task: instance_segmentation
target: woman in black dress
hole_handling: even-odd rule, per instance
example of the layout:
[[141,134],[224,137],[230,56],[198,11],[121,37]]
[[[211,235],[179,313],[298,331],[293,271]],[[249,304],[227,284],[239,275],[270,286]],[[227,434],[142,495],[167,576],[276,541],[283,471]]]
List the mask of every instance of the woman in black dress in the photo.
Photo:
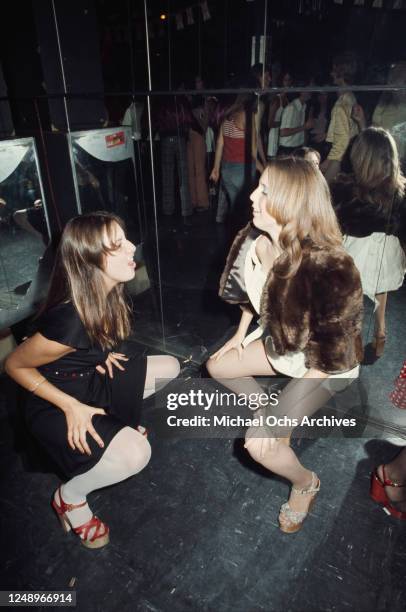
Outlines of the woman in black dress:
[[109,527],[92,514],[85,497],[92,491],[119,482],[141,471],[149,462],[151,451],[147,438],[137,429],[142,398],[154,392],[156,378],[171,379],[179,373],[179,362],[170,356],[145,357],[132,351],[127,355],[113,351],[131,333],[130,310],[124,295],[124,282],[131,280],[135,275],[134,245],[126,239],[121,219],[110,213],[95,212],[72,219],[65,228],[59,248],[47,300],[38,323],[38,331],[18,347],[7,359],[5,371],[31,394],[27,402],[26,415],[29,427],[69,479],[54,494],[52,505],[66,531],[73,530],[87,548],[100,548],[109,542]]

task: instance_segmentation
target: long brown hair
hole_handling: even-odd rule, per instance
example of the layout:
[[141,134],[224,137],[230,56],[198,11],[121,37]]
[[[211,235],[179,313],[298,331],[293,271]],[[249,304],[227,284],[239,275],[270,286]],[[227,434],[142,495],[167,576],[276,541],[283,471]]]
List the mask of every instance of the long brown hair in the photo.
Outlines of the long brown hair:
[[246,118],[250,116],[255,110],[255,96],[252,94],[238,94],[235,100],[231,106],[226,110],[225,115],[226,119],[230,120],[234,119],[235,115],[238,113],[244,112]]
[[[124,223],[117,215],[103,211],[97,211],[73,218],[65,226],[58,249],[47,298],[41,313],[60,303],[72,301],[81,319],[92,342],[97,343],[105,350],[113,347],[128,336],[131,330],[130,309],[124,294],[124,283],[119,283],[109,293],[105,287],[102,274],[105,263],[105,256],[114,250],[114,225],[118,223],[124,230]],[[105,242],[107,235],[112,246],[108,247]]]
[[350,157],[355,180],[355,195],[362,201],[377,205],[381,210],[390,213],[394,197],[404,198],[406,180],[402,174],[396,144],[390,133],[383,128],[369,127],[361,132],[354,141],[351,150]]
[[342,236],[336,216],[331,203],[329,188],[322,174],[312,163],[300,158],[286,157],[281,157],[273,160],[268,166],[266,171],[268,176],[268,211],[282,228],[279,238],[279,243],[283,250],[283,254],[276,261],[273,269],[275,274],[283,278],[289,278],[295,274],[302,260],[303,244],[306,239],[310,239],[314,243],[322,247],[333,247],[340,246],[342,242]]

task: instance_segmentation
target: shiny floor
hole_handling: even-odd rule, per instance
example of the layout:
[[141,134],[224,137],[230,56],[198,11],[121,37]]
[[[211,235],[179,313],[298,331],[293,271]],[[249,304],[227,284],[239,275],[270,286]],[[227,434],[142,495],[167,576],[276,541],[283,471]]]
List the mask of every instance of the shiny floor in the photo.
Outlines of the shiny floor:
[[[100,551],[85,550],[73,536],[64,536],[49,506],[50,496],[60,480],[24,429],[20,413],[18,389],[3,377],[0,392],[1,514],[1,589],[28,590],[76,590],[78,611],[182,611],[368,612],[374,610],[403,611],[405,606],[406,525],[392,518],[368,498],[369,477],[372,467],[393,457],[405,441],[406,413],[393,407],[387,398],[405,357],[406,333],[404,322],[406,295],[405,288],[390,296],[388,311],[388,339],[383,358],[373,363],[368,354],[361,375],[365,419],[358,438],[331,437],[293,442],[302,462],[318,472],[322,485],[316,504],[301,533],[286,536],[277,527],[277,511],[288,495],[287,484],[255,466],[245,453],[240,439],[190,439],[160,438],[152,431],[150,437],[153,453],[150,464],[139,476],[90,495],[90,506],[111,526],[111,545]],[[184,227],[175,219],[160,229],[161,294],[155,288],[135,298],[137,321],[136,337],[150,354],[164,349],[180,357],[183,377],[204,375],[201,364],[232,330],[238,319],[238,308],[222,304],[217,297],[217,282],[232,233],[229,227],[216,225],[208,212],[195,216],[193,227]],[[154,417],[162,396],[145,401],[145,424],[153,429]],[[373,329],[371,305],[366,304],[365,343],[370,341]]]

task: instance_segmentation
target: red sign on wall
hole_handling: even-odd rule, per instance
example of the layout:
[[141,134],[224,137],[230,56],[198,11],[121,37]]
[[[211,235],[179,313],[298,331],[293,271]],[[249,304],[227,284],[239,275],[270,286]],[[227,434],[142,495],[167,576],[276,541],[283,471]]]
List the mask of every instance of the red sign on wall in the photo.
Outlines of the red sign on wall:
[[125,136],[124,131],[120,131],[113,134],[108,135],[105,137],[106,145],[107,148],[111,148],[117,146],[121,146],[125,144]]

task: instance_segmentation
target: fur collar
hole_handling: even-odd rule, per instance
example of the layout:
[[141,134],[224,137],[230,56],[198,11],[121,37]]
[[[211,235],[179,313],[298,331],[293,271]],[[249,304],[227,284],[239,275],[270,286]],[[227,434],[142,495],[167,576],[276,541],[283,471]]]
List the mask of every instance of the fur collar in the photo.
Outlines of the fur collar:
[[[280,356],[290,352],[305,351],[306,367],[330,373],[336,373],[352,369],[361,361],[363,354],[361,336],[363,305],[363,298],[360,277],[352,259],[342,247],[319,247],[309,240],[304,243],[302,261],[295,275],[289,279],[279,278],[271,269],[264,286],[260,306],[261,323],[266,335],[271,335],[275,350]],[[237,234],[230,250],[221,279],[219,295],[230,303],[250,303],[245,289],[244,264],[247,248],[260,233],[249,224]]]

